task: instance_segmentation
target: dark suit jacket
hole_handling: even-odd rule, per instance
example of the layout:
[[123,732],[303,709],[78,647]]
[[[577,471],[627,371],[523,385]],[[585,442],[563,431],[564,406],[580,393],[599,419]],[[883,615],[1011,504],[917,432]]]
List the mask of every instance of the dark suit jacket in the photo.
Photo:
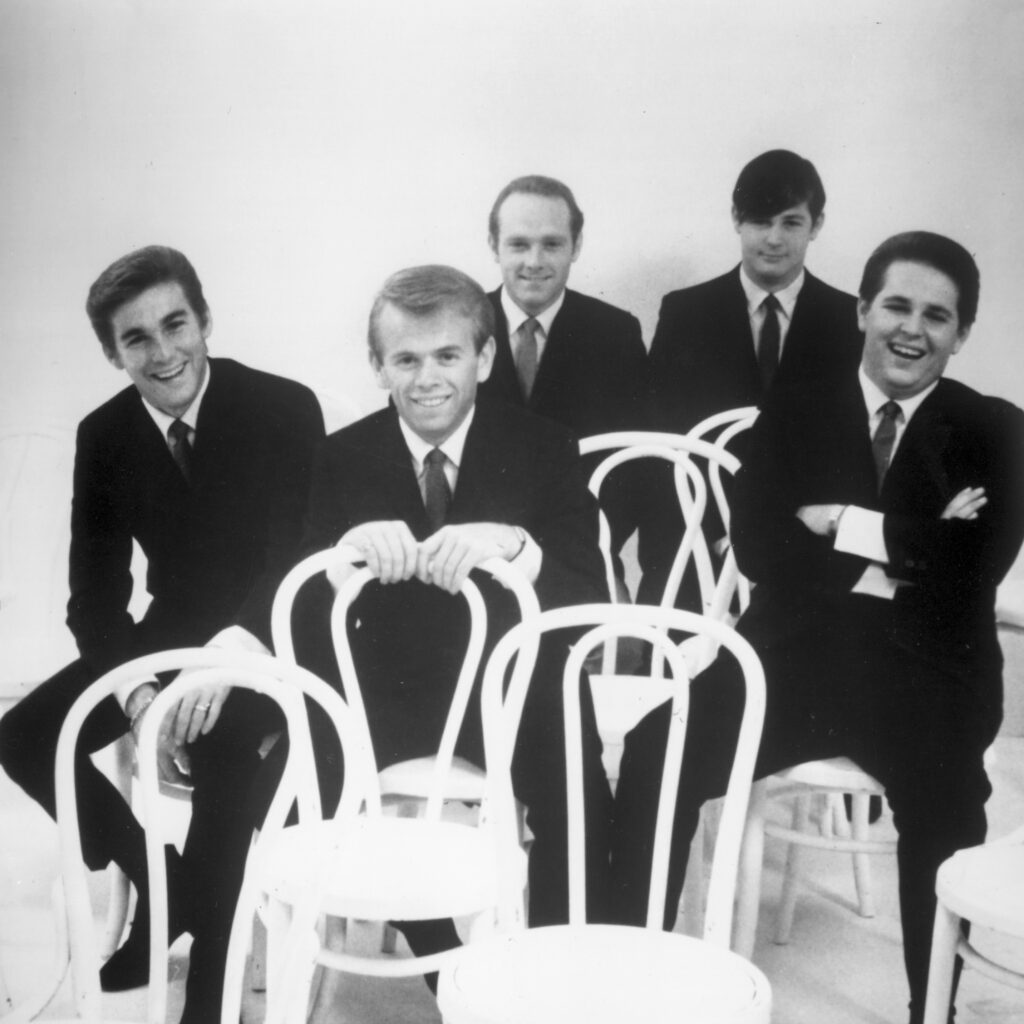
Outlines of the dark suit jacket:
[[[740,273],[738,267],[717,278],[665,295],[650,353],[654,417],[658,429],[682,434],[712,414],[739,407],[762,405],[765,400]],[[771,391],[780,393],[787,384],[800,391],[822,388],[824,382],[854,371],[861,361],[862,337],[857,325],[856,298],[829,286],[805,270],[805,280],[798,297]],[[640,599],[658,603],[683,529],[669,472],[663,469],[652,476],[651,505],[640,523],[639,558],[643,574]],[[715,538],[722,528],[716,512],[709,511],[704,529]],[[697,598],[684,585],[679,604],[690,607]],[[738,439],[735,450],[742,458],[742,440]]]
[[[519,409],[494,402],[478,403],[466,443],[447,523],[497,522],[524,527],[543,551],[542,569],[535,585],[542,608],[607,599],[597,540],[596,504],[586,488],[574,440],[563,428]],[[415,581],[384,586],[371,581],[353,607],[353,651],[379,763],[435,752],[465,645],[467,623],[464,598]],[[393,405],[328,437],[314,470],[304,547],[307,554],[333,546],[351,527],[376,520],[403,520],[419,541],[430,535],[424,504]],[[298,607],[296,621],[312,622],[304,661],[326,678],[337,677],[332,652],[326,649],[328,602],[323,588]],[[511,597],[502,588],[479,579],[487,598],[490,644],[518,620]],[[265,589],[262,614],[242,623],[266,639],[272,587]]]
[[[562,307],[553,320],[529,402],[525,400],[514,367],[507,323],[499,289],[489,294],[495,313],[496,356],[491,376],[480,388],[481,399],[501,398],[568,426],[578,438],[613,431],[649,429],[651,425],[649,371],[639,321],[629,313],[603,301],[567,289]],[[635,465],[612,475],[602,494],[601,502],[612,529],[613,549],[617,551],[636,527],[643,510],[644,477]],[[588,477],[603,456],[595,455],[583,461]]]
[[[228,359],[210,359],[210,379],[197,422],[191,485],[187,485],[171,456],[166,443],[134,387],[128,387],[82,420],[78,430],[73,493],[68,622],[84,658],[99,673],[138,655],[169,647],[203,644],[220,629],[234,621],[252,583],[272,565],[288,566],[295,560],[315,447],[325,433],[318,401],[308,388],[286,379],[260,372]],[[135,623],[127,611],[132,589],[130,570],[133,539],[139,543],[148,560],[147,587],[153,599],[141,622]]]
[[[850,374],[840,387],[770,404],[751,432],[749,452],[737,480],[733,514],[733,541],[741,569],[758,585],[739,627],[761,652],[821,630],[830,617],[842,614],[842,604],[868,563],[863,558],[834,551],[832,540],[812,534],[794,516],[799,505],[821,503],[853,504],[885,513],[884,533],[894,575],[913,584],[898,591],[887,617],[889,639],[945,675],[953,674],[997,701],[1001,661],[996,635],[994,609],[996,587],[1015,559],[1024,538],[1024,412],[1005,401],[981,395],[960,383],[942,379],[912,417],[878,495],[865,404],[856,374]],[[976,520],[939,519],[950,498],[967,486],[984,486],[989,501]]]
[[508,331],[499,289],[489,294],[496,317],[496,356],[490,379],[481,385],[480,396],[495,396],[567,425],[580,438],[603,432],[647,428],[648,363],[638,320],[628,312],[602,301],[567,289],[563,304],[552,323],[529,402],[525,401],[515,372]]
[[[762,404],[764,393],[758,369],[746,301],[738,267],[721,277],[664,295],[650,357],[658,429],[683,433],[711,414],[733,408]],[[794,375],[800,379],[853,369],[859,364],[862,341],[857,325],[855,298],[828,285],[805,271],[805,281],[798,297],[775,381],[779,383]]]

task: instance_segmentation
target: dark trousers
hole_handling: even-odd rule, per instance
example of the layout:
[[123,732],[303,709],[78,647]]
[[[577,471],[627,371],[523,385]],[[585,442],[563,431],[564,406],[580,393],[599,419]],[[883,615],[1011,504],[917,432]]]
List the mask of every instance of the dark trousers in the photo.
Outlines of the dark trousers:
[[[934,886],[937,867],[957,849],[983,842],[986,829],[984,804],[991,791],[982,755],[996,735],[1002,714],[998,686],[931,663],[890,641],[885,626],[889,608],[874,598],[849,597],[843,615],[813,636],[804,635],[760,651],[767,683],[766,721],[755,774],[758,778],[803,761],[836,756],[848,756],[884,784],[899,836],[897,852],[905,963],[914,1012],[923,1011],[935,903]],[[737,664],[724,655],[693,682],[690,714],[674,828],[665,926],[670,928],[684,879],[688,849],[703,801],[724,794],[743,702],[742,684]],[[612,915],[619,922],[641,924],[645,920],[657,794],[668,724],[667,706],[648,715],[627,737],[616,797],[612,842]]]
[[[259,747],[266,734],[282,727],[276,706],[249,691],[232,691],[215,728],[190,747],[193,786],[191,818],[178,877],[183,879],[188,892],[174,894],[188,905],[176,908],[194,936],[185,1013],[195,1020],[217,1019],[230,927],[253,827],[260,821],[272,793],[252,786],[260,768]],[[91,869],[98,870],[114,860],[142,892],[148,888],[144,830],[116,788],[93,764],[89,755],[125,734],[129,722],[113,697],[100,704],[83,726],[76,754],[76,782],[84,860]],[[94,680],[94,673],[79,659],[36,688],[0,719],[0,763],[11,777],[51,815],[55,815],[54,771],[57,742],[63,721],[75,700]]]

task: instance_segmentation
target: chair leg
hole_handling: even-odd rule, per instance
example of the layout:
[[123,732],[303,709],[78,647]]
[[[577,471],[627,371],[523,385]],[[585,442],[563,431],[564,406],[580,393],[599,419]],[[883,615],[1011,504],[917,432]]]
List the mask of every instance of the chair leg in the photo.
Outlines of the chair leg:
[[[875,913],[870,862],[870,855],[864,852],[856,852],[852,854],[853,860],[855,883],[858,897],[858,908],[860,916],[866,918],[873,918]],[[863,841],[869,839],[869,812],[871,796],[867,793],[855,793],[852,797],[852,809],[851,820],[853,839]]]
[[397,945],[397,931],[391,924],[386,922],[383,926],[383,931],[381,945],[381,952],[385,954],[395,954]]
[[941,900],[937,903],[929,968],[927,993],[923,1024],[947,1024],[957,946],[960,933],[960,918],[943,905]]
[[[799,843],[790,843],[787,853],[775,931],[774,942],[781,945],[788,943],[792,926],[796,900],[798,869],[802,851]],[[792,825],[794,831],[805,832],[809,827],[811,794],[797,794],[794,803]]]
[[[337,1020],[337,1001],[343,977],[341,972],[316,964],[309,979],[308,992],[308,1017],[304,1018],[311,1024],[321,1021],[330,1022]],[[345,919],[328,916],[324,922],[323,947],[331,952],[344,952],[347,934],[347,923]],[[303,1019],[296,1015],[295,1020]]]
[[252,937],[252,959],[250,977],[250,989],[255,992],[262,992],[266,990],[267,980],[268,935],[266,926],[261,918],[257,915],[254,919]]
[[107,871],[109,886],[109,897],[105,927],[100,949],[100,958],[106,960],[118,949],[127,923],[129,911],[130,881],[118,865],[111,863]]
[[753,953],[759,912],[764,840],[764,821],[767,805],[767,784],[762,781],[754,783],[751,790],[750,801],[741,851],[737,889],[737,899],[733,943],[733,951],[750,960]]

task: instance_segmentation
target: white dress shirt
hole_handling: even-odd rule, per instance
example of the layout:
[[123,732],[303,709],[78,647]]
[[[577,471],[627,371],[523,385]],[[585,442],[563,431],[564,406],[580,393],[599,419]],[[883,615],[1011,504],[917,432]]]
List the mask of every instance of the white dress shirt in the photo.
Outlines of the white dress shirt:
[[514,363],[517,359],[520,340],[519,330],[524,323],[532,317],[538,324],[535,334],[537,345],[537,363],[539,368],[546,345],[552,322],[562,306],[565,298],[565,288],[550,306],[536,316],[524,312],[514,301],[503,286],[501,290],[501,305],[508,326],[509,340]]
[[[805,273],[802,267],[796,278],[785,288],[773,293],[781,306],[778,316],[780,336],[779,341],[779,355],[781,359],[794,312],[797,299],[805,279]],[[766,315],[763,303],[769,293],[751,279],[741,264],[740,271],[740,282],[747,299],[748,310],[755,350]]]

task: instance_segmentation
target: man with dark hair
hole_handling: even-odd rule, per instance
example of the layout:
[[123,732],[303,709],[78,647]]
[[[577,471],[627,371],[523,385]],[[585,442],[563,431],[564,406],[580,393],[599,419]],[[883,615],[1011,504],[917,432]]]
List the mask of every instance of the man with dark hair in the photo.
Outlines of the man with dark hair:
[[[49,812],[55,814],[54,763],[59,730],[73,701],[100,675],[127,660],[162,649],[201,645],[236,618],[254,577],[295,560],[314,449],[325,433],[317,398],[305,387],[229,360],[207,358],[212,319],[197,275],[184,255],[168,247],[150,246],[122,257],[104,271],[90,289],[86,309],[108,360],[133,383],[84,419],[78,429],[73,491],[68,622],[82,656],[35,690],[0,719],[0,760],[8,774]],[[233,900],[246,854],[242,839],[234,849],[224,836],[251,834],[236,825],[257,759],[265,705],[241,692],[225,704],[226,692],[181,702],[161,749],[162,771],[173,778],[189,763],[194,787],[192,820],[183,855],[167,847],[173,934],[191,930],[194,940],[185,1021],[216,1020],[223,970],[216,949],[225,948]],[[154,679],[103,703],[85,726],[79,745],[77,779],[85,860],[95,870],[114,860],[132,880],[139,898],[130,937],[100,971],[104,990],[119,990],[144,984],[148,975],[148,903],[144,833],[125,801],[87,756],[130,731],[133,738],[160,684]],[[147,584],[152,600],[139,622],[129,613],[133,541],[148,560]]]
[[[997,586],[1014,561],[1024,538],[1024,412],[941,376],[967,338],[977,309],[979,271],[969,253],[952,240],[925,231],[891,237],[869,258],[861,285],[857,319],[865,337],[860,367],[834,377],[831,387],[786,391],[766,407],[753,430],[734,494],[733,540],[740,567],[757,585],[738,627],[762,658],[767,682],[767,711],[756,771],[758,778],[805,760],[847,755],[884,784],[896,827],[905,961],[911,996],[911,1021],[920,1024],[924,1008],[937,868],[952,852],[985,839],[984,804],[991,790],[982,759],[1002,716],[1002,659],[996,636],[994,606]],[[673,846],[669,905],[681,889],[687,844],[703,800],[723,792],[742,701],[734,663],[722,657],[694,683]],[[638,854],[653,830],[652,784],[663,756],[667,715],[661,709],[646,718],[628,738],[617,794],[613,862],[618,917],[635,922],[643,919],[647,870]]]
[[[715,279],[665,295],[650,353],[656,427],[682,434],[712,414],[739,407],[760,406],[775,381],[817,379],[858,363],[860,344],[854,297],[825,284],[803,267],[807,249],[824,224],[825,191],[813,163],[787,150],[771,150],[753,159],[741,170],[732,195],[732,220],[740,241],[741,265]],[[663,473],[652,503],[658,511],[641,530],[639,555],[644,576],[641,592],[645,600],[659,601],[683,529],[668,473]],[[713,515],[704,524],[712,534],[721,526]]]
[[[648,368],[639,321],[624,310],[566,288],[571,266],[581,253],[583,214],[569,188],[561,182],[541,175],[515,178],[499,194],[489,215],[489,243],[502,272],[503,286],[490,294],[496,318],[494,366],[490,378],[481,389],[481,396],[501,398],[566,425],[580,438],[607,431],[648,429]],[[628,473],[612,477],[602,501],[612,528],[613,546],[616,551],[636,527],[642,495]]]
[[[575,441],[562,426],[500,401],[477,402],[478,386],[491,372],[495,350],[491,329],[493,315],[486,295],[472,279],[448,266],[423,266],[401,271],[389,278],[373,306],[369,328],[370,362],[379,384],[391,397],[387,407],[328,437],[314,470],[304,547],[307,554],[341,544],[357,547],[381,585],[369,584],[352,607],[353,651],[379,767],[437,751],[468,637],[464,599],[454,596],[471,569],[492,556],[510,561],[534,586],[542,608],[608,600],[597,543],[597,506],[586,486]],[[533,926],[567,920],[565,773],[560,661],[566,654],[554,643],[545,646],[527,696],[513,766],[513,783],[534,836],[529,865],[529,914]],[[610,801],[592,709],[584,686],[589,905],[601,917],[607,877],[607,835]],[[479,579],[489,615],[485,653],[519,619],[511,595],[488,578]],[[433,952],[457,942],[452,925],[422,923],[400,925],[416,951]],[[310,652],[316,671],[331,673],[329,603],[315,595],[302,618],[320,623],[320,651]],[[484,765],[479,700],[474,694],[456,749],[460,757]],[[269,612],[276,581],[270,579],[239,624],[269,644]]]

